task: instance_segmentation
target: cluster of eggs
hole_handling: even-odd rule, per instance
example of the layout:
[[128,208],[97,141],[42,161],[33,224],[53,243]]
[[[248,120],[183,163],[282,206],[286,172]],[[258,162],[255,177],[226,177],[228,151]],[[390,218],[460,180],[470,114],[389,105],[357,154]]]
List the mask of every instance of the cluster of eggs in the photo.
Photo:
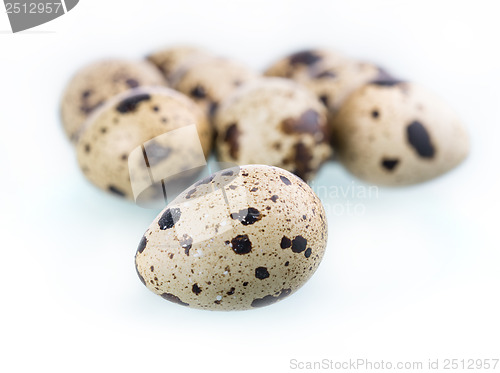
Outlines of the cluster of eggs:
[[[108,60],[96,62],[80,70],[70,81],[62,98],[61,112],[64,129],[76,148],[79,165],[87,178],[98,187],[127,199],[153,200],[165,194],[165,184],[180,184],[178,196],[164,208],[142,237],[136,255],[136,267],[140,279],[150,290],[170,301],[203,309],[229,310],[259,307],[276,302],[298,289],[313,274],[322,258],[326,246],[327,228],[325,212],[318,198],[306,183],[335,152],[339,161],[354,175],[369,182],[392,186],[418,183],[445,173],[460,163],[468,154],[468,136],[461,122],[447,105],[419,85],[397,79],[373,64],[357,61],[328,50],[301,51],[280,59],[261,74],[239,63],[194,47],[175,47],[155,52],[142,61]],[[185,188],[196,179],[213,147],[220,163],[234,166],[218,172]]]

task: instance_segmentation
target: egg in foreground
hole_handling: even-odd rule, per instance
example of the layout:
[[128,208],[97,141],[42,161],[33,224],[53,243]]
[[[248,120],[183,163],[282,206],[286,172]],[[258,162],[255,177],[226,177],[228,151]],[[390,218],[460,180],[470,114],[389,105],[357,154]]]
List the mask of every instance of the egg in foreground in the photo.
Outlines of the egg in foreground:
[[319,199],[308,185],[291,173],[280,168],[261,165],[249,165],[222,170],[196,183],[184,191],[161,212],[146,231],[140,242],[135,259],[137,272],[141,280],[150,290],[168,300],[181,305],[208,310],[242,310],[262,307],[277,302],[293,293],[305,283],[315,272],[323,256],[327,242],[327,223],[324,209]]

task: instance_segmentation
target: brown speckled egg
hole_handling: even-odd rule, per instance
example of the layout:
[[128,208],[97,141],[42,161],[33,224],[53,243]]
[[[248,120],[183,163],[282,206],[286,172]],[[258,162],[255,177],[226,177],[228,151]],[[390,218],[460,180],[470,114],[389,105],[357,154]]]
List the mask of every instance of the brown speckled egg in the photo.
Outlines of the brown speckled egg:
[[260,75],[249,68],[237,62],[228,59],[217,57],[207,57],[203,59],[197,59],[181,68],[172,79],[172,87],[185,94],[194,100],[210,118],[214,115],[220,102],[232,93],[239,86],[247,82],[257,79]]
[[452,169],[465,159],[469,151],[469,141],[467,133],[461,121],[449,106],[429,91],[415,84],[392,80],[382,80],[364,86],[351,95],[346,101],[332,122],[334,145],[340,162],[354,175],[369,182],[391,186],[419,183],[436,177]]
[[204,164],[211,147],[212,132],[205,116],[189,98],[173,90],[162,87],[142,87],[124,93],[115,97],[92,115],[85,124],[77,145],[78,162],[86,177],[99,188],[130,199],[136,197],[155,183],[160,183],[163,178],[177,175]]
[[336,52],[321,49],[317,50],[307,50],[295,53],[284,58],[276,62],[266,70],[265,75],[270,76],[283,77],[292,79],[303,84],[315,94],[325,105],[328,109],[329,113],[335,113],[340,107],[346,98],[354,91],[361,86],[380,77],[388,77],[387,73],[375,65],[370,63],[358,61],[341,55]]
[[77,72],[66,87],[61,104],[61,116],[64,129],[70,139],[75,143],[81,126],[89,115],[97,108],[101,106],[109,99],[117,94],[139,86],[154,85],[164,86],[166,83],[162,75],[154,65],[144,61],[114,60],[103,60],[86,66]]
[[309,186],[292,174],[280,168],[260,165],[249,165],[226,169],[196,183],[184,191],[161,212],[146,231],[140,242],[135,259],[137,272],[142,282],[152,291],[167,300],[189,307],[211,310],[243,310],[265,306],[276,302],[293,293],[309,279],[317,268],[323,256],[327,241],[327,222],[322,204]]
[[325,160],[331,155],[327,127],[326,110],[316,98],[304,87],[290,80],[278,78],[265,78],[250,83],[238,90],[221,104],[215,119],[215,127],[217,134],[216,146],[219,160],[239,164],[266,164],[283,168],[296,174],[305,180],[311,179]]
[[209,53],[203,49],[191,46],[177,46],[159,50],[147,56],[147,59],[161,70],[168,82],[170,82],[175,73],[184,65],[190,61],[202,58],[209,56]]

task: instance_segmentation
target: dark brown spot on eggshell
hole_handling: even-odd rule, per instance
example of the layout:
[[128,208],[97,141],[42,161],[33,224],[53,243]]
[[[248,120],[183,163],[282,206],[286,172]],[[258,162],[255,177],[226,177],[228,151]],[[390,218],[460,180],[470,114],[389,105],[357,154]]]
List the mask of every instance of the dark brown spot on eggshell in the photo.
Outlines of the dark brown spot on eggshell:
[[168,293],[164,293],[160,295],[162,296],[161,297],[171,302],[176,303],[183,306],[188,306],[190,305],[184,302],[178,297],[172,294]]
[[285,249],[291,246],[292,242],[288,237],[284,236],[283,236],[281,241],[280,246],[282,249]]
[[199,295],[202,291],[199,287],[197,283],[195,283],[192,287],[192,292],[196,294],[197,295]]
[[250,207],[247,209],[243,209],[236,213],[231,213],[230,217],[234,220],[240,221],[244,226],[253,224],[258,221],[261,220],[262,216],[260,212],[256,208]]
[[252,244],[250,240],[249,239],[248,235],[244,234],[246,235],[239,235],[234,238],[231,240],[232,250],[237,254],[241,255],[250,253],[252,248]]
[[214,117],[216,113],[219,105],[217,102],[211,102],[209,108],[209,116]]
[[294,238],[292,242],[292,251],[295,253],[299,253],[303,252],[306,248],[307,244],[307,240],[303,237],[299,235]]
[[293,54],[289,57],[289,61],[292,66],[300,64],[305,65],[311,65],[321,60],[321,56],[314,52],[315,51],[306,50],[305,51],[301,51]]
[[316,79],[321,79],[328,78],[332,79],[337,77],[337,75],[334,71],[328,70],[324,71],[322,71],[315,74],[312,77]]
[[125,193],[123,191],[116,187],[112,185],[108,186],[108,191],[119,196],[124,197],[125,195]]
[[198,99],[202,99],[206,97],[207,95],[206,91],[204,87],[198,84],[190,91],[190,95],[195,98]]
[[295,174],[305,180],[312,170],[310,163],[313,159],[312,153],[308,147],[303,143],[299,142],[294,145],[294,159],[296,167],[294,171]]
[[194,185],[196,186],[205,185],[210,183],[214,178],[215,177],[214,175],[210,175],[199,181]]
[[299,118],[288,118],[284,120],[281,125],[282,131],[286,134],[302,133],[306,133],[314,135],[318,133],[324,132],[325,127],[321,117],[319,113],[313,109],[309,109],[302,114]]
[[286,185],[288,186],[291,185],[291,181],[286,177],[284,176],[280,176],[281,181]]
[[159,220],[158,223],[160,230],[164,230],[172,228],[178,221],[180,218],[181,214],[181,210],[178,208],[167,208]]
[[375,85],[382,87],[392,87],[400,84],[405,82],[403,81],[395,78],[385,70],[381,68],[379,68],[379,73],[377,77],[369,83]]
[[138,247],[137,250],[138,253],[142,253],[146,247],[148,241],[146,237],[144,235],[141,239]]
[[276,295],[268,295],[262,298],[258,298],[253,300],[251,304],[251,307],[261,307],[269,305],[275,303],[280,300],[286,297],[291,294],[291,289],[283,289]]
[[125,114],[134,112],[137,108],[140,103],[145,101],[149,101],[152,97],[148,94],[138,94],[127,98],[123,100],[117,105],[116,110],[122,114]]
[[270,275],[266,267],[257,267],[255,270],[255,277],[258,279],[262,280],[268,278]]
[[407,137],[408,141],[421,158],[434,158],[435,150],[433,145],[429,134],[426,129],[421,122],[417,121],[413,121],[407,128]]
[[129,78],[125,82],[129,88],[135,88],[139,86],[139,82],[137,80]]
[[398,164],[399,164],[399,160],[397,159],[392,159],[384,158],[381,163],[383,168],[384,168],[389,171],[394,171]]
[[238,156],[239,144],[239,139],[240,133],[239,131],[236,123],[233,123],[227,128],[225,136],[224,141],[228,143],[230,156],[233,158],[237,158]]

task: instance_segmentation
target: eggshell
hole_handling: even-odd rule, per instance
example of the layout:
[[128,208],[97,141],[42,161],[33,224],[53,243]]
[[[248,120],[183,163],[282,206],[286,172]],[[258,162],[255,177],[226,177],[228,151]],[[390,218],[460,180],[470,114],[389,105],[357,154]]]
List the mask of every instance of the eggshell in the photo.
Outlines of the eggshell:
[[270,76],[290,78],[304,85],[313,92],[322,103],[327,107],[329,114],[335,113],[349,95],[362,85],[379,78],[388,76],[387,72],[372,63],[357,60],[343,55],[335,51],[324,49],[312,49],[300,51],[284,57],[273,64],[266,70],[265,75]]
[[178,46],[175,46],[162,49],[154,52],[147,57],[148,60],[160,69],[166,79],[170,82],[177,71],[191,61],[195,61],[201,58],[205,58],[210,55],[208,52],[201,48],[185,45]]
[[[204,115],[189,98],[168,88],[156,87],[144,87],[126,92],[114,98],[92,115],[84,126],[76,148],[79,164],[86,177],[99,188],[123,197],[134,200],[150,186],[156,187],[147,193],[152,193],[151,199],[160,198],[165,178],[179,175],[206,164],[206,158],[211,150],[212,138],[212,131]],[[145,201],[150,197],[144,195]]]
[[311,188],[300,179],[283,169],[261,165],[250,165],[222,170],[185,190],[161,212],[146,231],[140,242],[135,259],[138,275],[147,288],[169,301],[195,308],[211,310],[242,310],[265,306],[276,302],[293,293],[309,279],[317,268],[323,256],[327,241],[327,222],[322,204]]
[[311,179],[331,154],[327,124],[326,110],[306,88],[290,80],[278,78],[264,78],[251,83],[234,92],[221,106],[215,118],[215,128],[217,132],[216,147],[218,156],[221,161],[232,162],[239,164],[266,164],[283,168],[294,173],[305,180]]
[[195,60],[179,69],[172,79],[172,87],[188,96],[195,101],[210,119],[215,114],[221,101],[230,95],[235,89],[244,84],[260,77],[259,74],[248,67],[236,61],[219,57],[208,57]]
[[76,73],[68,84],[63,95],[61,103],[61,115],[64,131],[75,144],[81,127],[90,114],[98,108],[105,104],[107,100],[120,93],[136,87],[153,85],[164,86],[166,82],[157,68],[148,62],[127,60],[112,59],[95,62],[84,67]]
[[363,180],[382,185],[393,186],[413,184],[432,179],[454,168],[465,159],[469,151],[469,139],[463,123],[447,103],[428,90],[416,84],[389,79],[375,82],[364,86],[352,94],[343,105],[339,112],[332,120],[332,134],[339,161],[353,174]]

